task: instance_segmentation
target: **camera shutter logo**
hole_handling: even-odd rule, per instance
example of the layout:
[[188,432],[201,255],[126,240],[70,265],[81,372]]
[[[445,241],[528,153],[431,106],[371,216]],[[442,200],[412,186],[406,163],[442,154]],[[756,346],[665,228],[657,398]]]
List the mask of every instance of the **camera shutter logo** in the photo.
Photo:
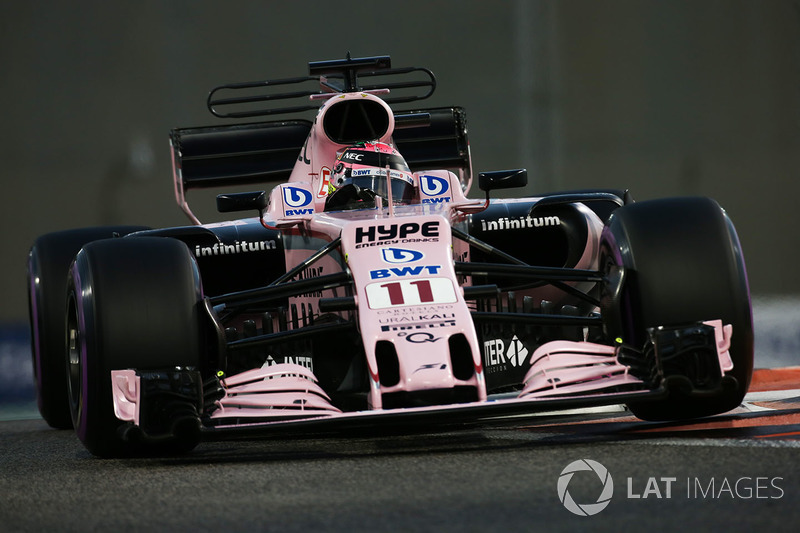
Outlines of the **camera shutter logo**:
[[[557,485],[558,496],[565,508],[574,514],[581,516],[591,516],[597,514],[607,507],[613,495],[613,480],[607,469],[601,464],[595,461],[588,459],[581,459],[573,462],[566,466],[560,474]],[[580,471],[592,471],[597,475],[603,486],[602,490],[595,503],[577,504],[568,491],[568,486],[575,473]]]

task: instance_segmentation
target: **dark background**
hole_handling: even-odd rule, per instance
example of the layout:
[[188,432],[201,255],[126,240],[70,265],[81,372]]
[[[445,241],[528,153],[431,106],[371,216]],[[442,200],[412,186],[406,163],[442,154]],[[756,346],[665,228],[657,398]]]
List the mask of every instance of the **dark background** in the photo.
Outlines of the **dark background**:
[[[797,271],[800,175],[800,1],[677,0],[666,2],[630,0],[514,1],[445,0],[309,2],[236,1],[51,2],[39,1],[0,3],[0,102],[0,184],[2,239],[0,270],[0,321],[23,322],[26,318],[25,267],[27,248],[42,233],[72,227],[124,223],[158,226],[188,224],[174,202],[168,144],[170,128],[221,123],[204,109],[207,91],[222,83],[307,75],[307,61],[390,53],[394,66],[424,66],[436,73],[440,88],[426,105],[459,105],[467,107],[474,171],[528,167],[531,192],[588,187],[630,188],[636,199],[693,194],[713,196],[728,210],[738,229],[748,263],[752,293],[761,296],[800,294]],[[196,208],[202,220],[214,218],[210,209]]]

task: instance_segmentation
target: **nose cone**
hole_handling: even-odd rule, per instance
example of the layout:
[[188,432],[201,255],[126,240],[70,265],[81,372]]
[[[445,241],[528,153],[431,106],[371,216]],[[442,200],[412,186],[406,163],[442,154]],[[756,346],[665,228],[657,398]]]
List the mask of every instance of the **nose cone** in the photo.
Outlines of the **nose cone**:
[[447,335],[424,331],[418,331],[398,334],[394,342],[398,360],[400,383],[404,391],[417,391],[435,389],[452,388],[456,384],[451,365]]

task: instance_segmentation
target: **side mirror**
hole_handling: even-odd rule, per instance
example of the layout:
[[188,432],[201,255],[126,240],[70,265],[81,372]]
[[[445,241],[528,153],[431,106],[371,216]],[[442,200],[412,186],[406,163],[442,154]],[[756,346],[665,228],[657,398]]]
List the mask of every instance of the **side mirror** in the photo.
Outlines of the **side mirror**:
[[265,191],[248,192],[221,194],[216,197],[217,205],[217,209],[220,213],[240,211],[257,210],[260,214],[265,210],[268,205],[268,199]]
[[479,188],[487,193],[491,190],[514,188],[523,187],[527,184],[527,169],[515,169],[508,170],[485,172],[479,173]]

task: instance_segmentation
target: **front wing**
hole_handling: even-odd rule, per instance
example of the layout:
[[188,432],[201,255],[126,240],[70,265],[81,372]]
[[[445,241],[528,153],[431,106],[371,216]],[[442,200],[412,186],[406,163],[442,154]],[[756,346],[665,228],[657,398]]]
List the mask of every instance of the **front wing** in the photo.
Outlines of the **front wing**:
[[[283,364],[255,369],[224,379],[214,379],[202,384],[197,370],[175,368],[161,372],[111,371],[115,416],[126,423],[120,434],[136,434],[138,438],[160,440],[175,432],[174,423],[185,423],[185,417],[170,417],[172,404],[184,414],[187,404],[196,403],[201,434],[208,440],[260,435],[336,432],[358,429],[422,425],[457,425],[489,419],[609,405],[665,400],[673,389],[695,388],[689,392],[702,396],[734,385],[726,374],[732,367],[729,354],[731,327],[717,320],[682,328],[654,328],[651,332],[655,362],[650,363],[657,375],[653,381],[636,377],[627,363],[631,354],[622,346],[614,347],[586,342],[553,341],[542,346],[536,351],[521,391],[492,395],[486,400],[467,403],[346,412],[334,407],[309,370],[299,365]],[[705,373],[704,388],[691,384],[684,373],[671,373],[669,369],[678,364],[683,356],[713,371]],[[705,353],[705,361],[698,361],[699,353]]]

